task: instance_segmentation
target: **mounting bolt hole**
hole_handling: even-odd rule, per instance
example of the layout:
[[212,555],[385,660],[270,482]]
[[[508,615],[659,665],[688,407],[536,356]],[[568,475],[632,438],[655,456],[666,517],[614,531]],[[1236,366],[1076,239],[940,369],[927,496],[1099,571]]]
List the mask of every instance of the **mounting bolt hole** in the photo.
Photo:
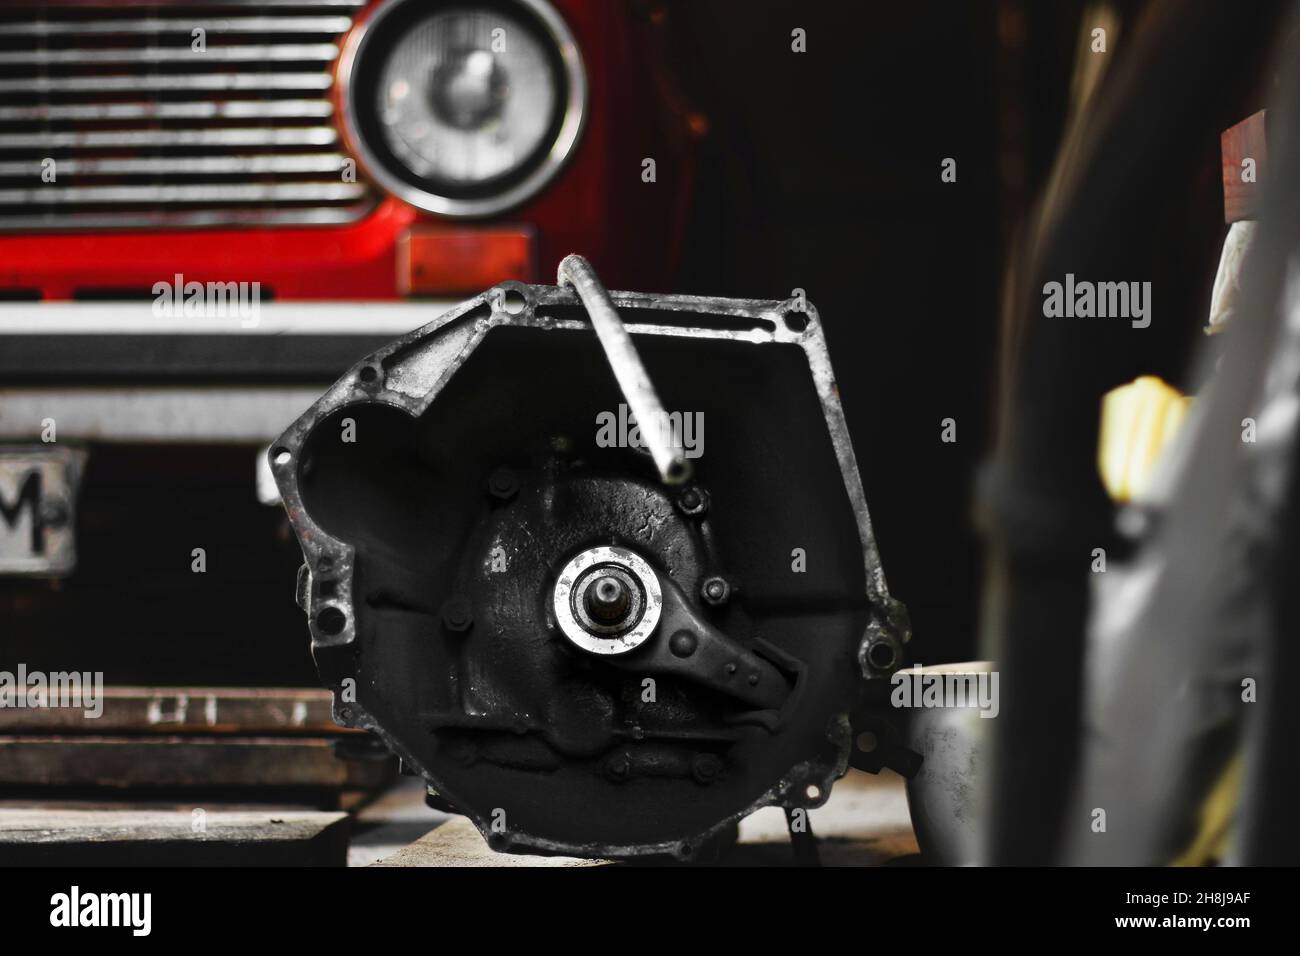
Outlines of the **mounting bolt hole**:
[[319,630],[328,635],[336,635],[342,632],[346,625],[347,621],[346,615],[337,607],[327,606],[317,613],[316,623]]
[[874,751],[879,743],[875,732],[866,731],[857,735],[856,742],[856,746],[859,751],[865,753],[869,753]]
[[809,324],[809,318],[807,314],[802,312],[792,311],[784,314],[783,321],[787,329],[795,333],[801,333],[807,329]]
[[281,447],[275,449],[272,454],[272,460],[274,465],[278,467],[282,467],[288,464],[291,459],[291,454],[288,449]]
[[872,666],[880,670],[887,670],[894,666],[897,656],[894,646],[889,641],[877,641],[869,647],[867,657]]
[[810,783],[805,790],[805,795],[809,801],[819,801],[822,796],[822,792],[819,786]]
[[508,290],[503,294],[502,301],[502,308],[507,314],[514,315],[519,315],[527,308],[527,301],[523,294],[515,290]]
[[359,376],[362,382],[368,384],[372,384],[378,380],[379,376],[379,372],[374,366],[365,366],[360,369]]

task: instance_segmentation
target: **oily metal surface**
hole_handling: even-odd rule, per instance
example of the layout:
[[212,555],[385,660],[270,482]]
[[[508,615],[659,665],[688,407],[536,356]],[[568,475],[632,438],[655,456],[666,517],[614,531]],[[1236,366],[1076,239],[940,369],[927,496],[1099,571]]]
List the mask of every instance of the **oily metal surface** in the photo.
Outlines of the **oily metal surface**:
[[[667,854],[685,858],[744,815],[763,805],[810,806],[822,801],[848,762],[850,700],[824,730],[827,751],[793,763],[754,800],[686,837],[659,843],[595,844],[514,830],[494,833],[488,808],[461,805],[403,740],[356,697],[358,622],[355,545],[323,528],[304,503],[301,456],[314,430],[343,412],[375,405],[389,407],[419,419],[492,330],[507,328],[550,333],[591,334],[574,294],[567,289],[506,283],[473,298],[429,325],[372,354],[349,371],[271,447],[268,458],[310,571],[301,596],[311,624],[313,650],[323,681],[335,691],[335,716],[340,722],[376,732],[391,749],[472,817],[480,830],[511,849],[616,856]],[[854,452],[849,441],[825,342],[814,308],[796,312],[794,302],[738,300],[612,292],[611,299],[620,312],[637,316],[626,324],[632,336],[669,338],[682,344],[720,342],[746,346],[795,346],[802,350],[856,527],[864,574],[860,583],[867,621],[857,642],[859,678],[883,676],[890,668],[878,669],[872,660],[899,659],[908,632],[904,608],[889,595],[872,532]],[[882,642],[893,654],[867,653]]]

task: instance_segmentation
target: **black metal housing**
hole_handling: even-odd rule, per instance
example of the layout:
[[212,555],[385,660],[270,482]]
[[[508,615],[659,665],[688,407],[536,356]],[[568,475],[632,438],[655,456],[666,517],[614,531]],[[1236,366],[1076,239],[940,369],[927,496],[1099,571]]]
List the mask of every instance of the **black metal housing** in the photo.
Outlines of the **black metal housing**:
[[[335,719],[377,733],[446,805],[468,814],[496,849],[592,856],[667,855],[689,860],[758,806],[817,806],[850,763],[854,713],[869,681],[897,668],[908,632],[905,610],[888,593],[816,311],[794,311],[795,303],[610,293],[667,408],[701,414],[707,427],[691,485],[664,486],[643,450],[596,445],[597,416],[624,401],[579,302],[569,290],[507,282],[358,362],[270,448],[270,461],[310,572],[299,582],[321,678],[335,693]],[[715,628],[784,675],[783,704],[763,710],[683,676],[673,657],[638,651],[616,665],[577,651],[560,634],[548,605],[558,570],[585,548],[608,545],[632,549],[653,566],[687,619]],[[806,572],[791,559],[802,548]]]

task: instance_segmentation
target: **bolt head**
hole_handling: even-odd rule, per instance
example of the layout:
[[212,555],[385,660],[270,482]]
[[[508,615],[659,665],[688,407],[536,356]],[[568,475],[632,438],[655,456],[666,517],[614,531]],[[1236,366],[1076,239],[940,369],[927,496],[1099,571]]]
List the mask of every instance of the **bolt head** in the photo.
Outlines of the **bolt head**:
[[731,591],[729,583],[723,578],[719,576],[713,576],[704,581],[701,591],[703,599],[709,604],[715,606],[723,604],[729,599]]
[[683,629],[674,633],[670,639],[669,644],[670,651],[679,658],[689,657],[696,649],[698,645],[698,637],[690,631]]
[[709,503],[709,496],[704,490],[692,485],[683,490],[677,498],[677,506],[684,514],[694,516],[702,515],[707,511]]
[[508,468],[503,467],[495,470],[489,476],[487,483],[488,491],[492,496],[501,500],[509,500],[517,494],[519,489],[519,480],[514,471]]
[[462,595],[452,598],[445,602],[441,610],[442,621],[447,629],[456,632],[466,632],[473,624],[472,607],[468,599]]
[[620,579],[612,575],[603,575],[594,579],[587,587],[584,593],[584,600],[587,611],[594,619],[606,625],[616,624],[626,617],[631,606],[631,596],[625,583]]
[[704,784],[712,783],[722,771],[722,762],[715,754],[709,753],[696,754],[692,761],[692,773],[697,782]]

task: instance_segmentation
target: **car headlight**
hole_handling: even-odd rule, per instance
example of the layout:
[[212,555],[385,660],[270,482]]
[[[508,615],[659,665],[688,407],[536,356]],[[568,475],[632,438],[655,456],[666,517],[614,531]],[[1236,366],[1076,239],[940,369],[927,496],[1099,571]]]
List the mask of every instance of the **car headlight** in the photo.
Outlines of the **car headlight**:
[[558,13],[544,0],[486,0],[469,4],[389,0],[350,36],[340,61],[339,78],[345,126],[354,149],[370,176],[385,189],[416,207],[450,216],[488,216],[530,198],[557,173],[578,140],[586,108],[585,74],[576,43]]

